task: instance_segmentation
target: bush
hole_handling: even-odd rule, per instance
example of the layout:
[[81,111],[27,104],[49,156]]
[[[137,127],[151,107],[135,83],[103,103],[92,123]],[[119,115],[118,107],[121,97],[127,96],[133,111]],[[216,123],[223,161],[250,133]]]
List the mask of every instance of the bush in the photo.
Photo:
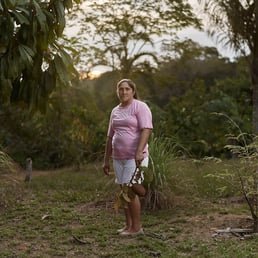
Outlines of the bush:
[[174,140],[170,138],[158,137],[151,137],[149,145],[150,157],[150,161],[149,170],[145,173],[149,173],[153,175],[153,180],[147,185],[148,191],[146,199],[144,204],[147,209],[154,209],[169,208],[172,204],[173,199],[172,198],[173,195],[170,186],[168,185],[167,178],[170,174],[170,162],[174,159],[180,155],[185,152],[184,148],[181,146]]

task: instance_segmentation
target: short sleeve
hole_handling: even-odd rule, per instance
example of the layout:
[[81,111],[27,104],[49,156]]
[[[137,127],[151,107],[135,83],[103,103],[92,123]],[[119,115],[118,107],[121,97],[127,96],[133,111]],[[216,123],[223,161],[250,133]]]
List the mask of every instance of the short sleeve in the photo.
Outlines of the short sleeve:
[[142,129],[146,128],[151,129],[153,128],[152,119],[152,114],[150,110],[150,109],[147,104],[143,102],[139,102],[138,108],[136,116],[139,124],[139,128]]

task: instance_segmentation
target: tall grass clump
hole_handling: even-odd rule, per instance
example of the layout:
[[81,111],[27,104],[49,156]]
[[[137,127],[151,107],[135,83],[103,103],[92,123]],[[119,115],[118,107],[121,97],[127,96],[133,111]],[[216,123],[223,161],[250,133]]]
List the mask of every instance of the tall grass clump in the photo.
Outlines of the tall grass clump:
[[1,180],[4,175],[10,175],[12,172],[12,174],[16,172],[16,170],[13,160],[4,152],[0,150],[0,172]]
[[183,148],[176,142],[172,138],[158,137],[152,137],[149,142],[150,162],[149,169],[147,173],[151,174],[153,180],[145,180],[149,182],[147,186],[148,190],[147,195],[145,201],[145,205],[147,209],[155,209],[168,208],[172,205],[173,197],[172,192],[168,183],[167,178],[169,174],[170,168],[170,162],[176,157],[180,154]]
[[15,163],[11,158],[10,156],[5,153],[5,152],[0,150],[0,209],[4,209],[8,206],[14,203],[20,196],[21,189],[19,179],[18,181],[17,175],[18,169]]

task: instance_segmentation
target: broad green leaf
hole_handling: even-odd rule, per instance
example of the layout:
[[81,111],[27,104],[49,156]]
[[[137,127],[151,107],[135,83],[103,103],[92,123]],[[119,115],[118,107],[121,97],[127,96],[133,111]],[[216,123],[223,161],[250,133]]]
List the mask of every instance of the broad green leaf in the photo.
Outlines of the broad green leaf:
[[58,74],[58,77],[62,83],[62,84],[67,85],[68,82],[69,84],[70,78],[67,72],[66,68],[62,59],[59,55],[56,55],[54,59],[54,62],[57,74]]
[[8,78],[14,79],[19,75],[20,69],[20,61],[19,63],[18,58],[16,58],[11,54],[9,54],[7,58],[8,72]]
[[22,61],[22,62],[27,63],[27,62],[31,64],[33,63],[33,59],[32,59],[34,55],[34,52],[28,47],[24,45],[19,45],[18,48],[18,50],[20,54]]
[[41,91],[42,95],[47,95],[52,92],[55,88],[56,86],[55,69],[54,65],[55,64],[51,63],[49,65],[48,71],[47,69],[42,75],[41,82]]
[[13,13],[14,17],[15,16],[17,24],[25,24],[29,25],[30,23],[27,17],[21,13],[16,11],[14,12]]
[[56,15],[57,20],[57,24],[56,29],[57,36],[61,36],[65,27],[65,11],[63,3],[60,2],[62,1],[57,1],[55,2],[55,6],[57,17]]
[[[64,85],[70,84],[72,78],[76,75],[76,71],[73,66],[71,57],[54,45],[58,38],[62,34],[65,24],[66,9],[71,8],[74,0],[55,0],[51,1],[29,0],[0,0],[0,13],[5,12],[5,15],[0,16],[0,58],[1,77],[6,78],[11,81],[3,82],[3,85],[9,82],[15,95],[15,101],[21,100],[27,103],[33,103],[33,106],[37,105],[44,106],[44,103],[57,84]],[[52,58],[56,54],[54,62],[50,59],[44,59],[44,54],[47,49],[53,50]],[[44,61],[49,67],[45,74],[43,74],[42,67]]]
[[3,102],[8,102],[9,100],[9,96],[10,98],[12,88],[12,84],[10,79],[1,78],[0,81],[0,100]]
[[29,10],[28,10],[26,6],[21,4],[22,5],[18,5],[16,8],[16,11],[19,12],[20,12],[26,15],[26,17],[28,17],[29,19],[30,14],[31,14]]
[[37,19],[43,32],[47,32],[48,30],[48,28],[45,14],[44,13],[41,9],[41,8],[38,3],[34,0],[33,1],[33,3],[35,8],[36,14],[35,16]]
[[78,72],[77,71],[73,65],[73,61],[70,55],[64,50],[60,48],[60,50],[59,48],[60,54],[64,63],[67,68],[74,76],[78,76]]
[[6,8],[11,9],[15,6],[16,2],[16,0],[5,0],[5,2]]
[[5,58],[1,58],[0,61],[1,77],[6,78],[8,77],[8,70],[7,59]]
[[73,6],[73,1],[71,0],[64,0],[64,5],[68,10],[72,8]]

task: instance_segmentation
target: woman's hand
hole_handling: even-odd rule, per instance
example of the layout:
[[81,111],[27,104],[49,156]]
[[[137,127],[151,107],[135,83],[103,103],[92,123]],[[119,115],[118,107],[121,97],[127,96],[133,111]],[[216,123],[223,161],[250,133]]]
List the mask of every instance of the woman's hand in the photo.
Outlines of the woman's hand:
[[149,137],[151,133],[152,129],[147,128],[143,128],[140,135],[139,141],[135,155],[135,158],[136,166],[139,166],[144,158],[144,154],[143,152],[145,147],[148,142]]
[[104,164],[103,166],[103,170],[106,175],[110,175],[110,165],[108,164]]
[[144,158],[144,156],[142,152],[136,152],[135,158],[136,166],[140,166],[142,161]]

